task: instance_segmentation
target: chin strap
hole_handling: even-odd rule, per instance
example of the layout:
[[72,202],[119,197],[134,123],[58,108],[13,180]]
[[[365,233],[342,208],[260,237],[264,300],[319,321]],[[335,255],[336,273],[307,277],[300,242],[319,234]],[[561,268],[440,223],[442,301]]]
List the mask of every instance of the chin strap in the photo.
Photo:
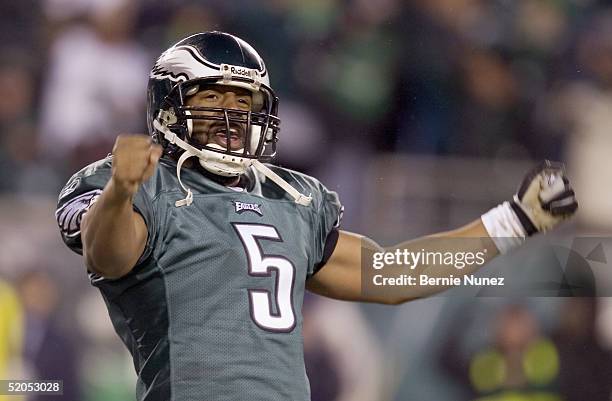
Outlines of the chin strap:
[[[163,133],[166,140],[184,150],[177,163],[176,171],[177,177],[182,188],[187,194],[185,198],[175,202],[175,207],[187,206],[191,205],[193,201],[193,192],[183,184],[181,178],[181,167],[186,160],[191,157],[197,157],[201,160],[206,160],[210,158],[202,151],[194,147],[180,138],[157,120],[156,118],[153,122],[154,128]],[[254,159],[244,159],[245,168],[252,166],[288,193],[294,200],[298,204],[304,206],[309,206],[312,200],[312,196],[307,196],[299,192],[283,179],[259,161]]]
[[196,156],[189,151],[185,151],[180,157],[177,163],[176,170],[177,177],[180,184],[183,190],[187,192],[187,194],[185,198],[181,200],[177,200],[175,203],[175,207],[187,206],[191,205],[193,201],[193,194],[191,189],[185,187],[181,179],[180,171],[183,163],[190,157]]
[[302,194],[294,188],[282,178],[279,176],[266,166],[257,160],[253,160],[252,165],[259,171],[292,196],[295,202],[303,206],[309,206],[312,200],[312,196],[306,196]]

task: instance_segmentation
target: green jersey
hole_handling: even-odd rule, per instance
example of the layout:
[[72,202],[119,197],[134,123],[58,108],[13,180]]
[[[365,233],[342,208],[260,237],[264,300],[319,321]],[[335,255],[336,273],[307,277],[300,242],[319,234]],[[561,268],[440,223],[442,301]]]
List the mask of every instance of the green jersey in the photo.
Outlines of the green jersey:
[[[194,193],[192,205],[177,207],[174,202],[185,197],[176,176],[176,163],[162,158],[153,176],[143,184],[134,199],[134,209],[142,215],[148,230],[146,248],[135,268],[121,279],[106,279],[90,273],[91,282],[101,291],[115,329],[131,353],[138,376],[136,393],[138,400],[209,401],[310,401],[309,383],[304,369],[301,308],[306,280],[315,273],[324,257],[327,237],[339,223],[341,207],[336,194],[328,190],[312,177],[275,166],[268,166],[290,184],[313,198],[310,206],[298,206],[283,190],[251,169],[247,174],[249,185],[246,189],[225,187],[207,178],[196,170],[183,169],[181,179]],[[111,157],[91,165],[74,175],[61,193],[56,215],[64,241],[74,251],[81,253],[80,226],[81,215],[95,202],[111,175]]]

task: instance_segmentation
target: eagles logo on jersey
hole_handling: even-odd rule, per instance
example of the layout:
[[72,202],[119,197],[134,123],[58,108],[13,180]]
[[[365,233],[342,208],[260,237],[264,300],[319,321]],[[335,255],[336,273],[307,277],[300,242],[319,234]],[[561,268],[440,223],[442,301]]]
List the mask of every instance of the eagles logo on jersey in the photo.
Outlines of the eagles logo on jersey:
[[[62,234],[68,237],[74,237],[80,234],[80,224],[83,215],[102,193],[101,189],[96,189],[87,192],[72,199],[56,211],[56,218]],[[73,186],[72,191],[74,191],[80,180],[76,180],[76,185],[70,183],[68,187]],[[61,195],[63,197],[67,195],[64,190]]]

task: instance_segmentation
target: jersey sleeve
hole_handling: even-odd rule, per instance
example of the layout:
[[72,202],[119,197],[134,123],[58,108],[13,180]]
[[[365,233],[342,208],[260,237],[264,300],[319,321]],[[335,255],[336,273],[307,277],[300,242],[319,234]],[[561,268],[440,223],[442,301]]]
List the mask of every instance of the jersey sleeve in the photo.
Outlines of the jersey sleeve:
[[[98,199],[111,176],[112,161],[110,157],[88,166],[71,177],[60,193],[55,215],[63,241],[69,248],[78,254],[82,254],[81,225],[82,217]],[[133,207],[144,219],[148,232],[148,237],[144,252],[138,262],[139,264],[151,254],[154,235],[154,210],[150,196],[142,185],[134,198]]]
[[341,204],[337,193],[329,190],[321,185],[320,193],[321,197],[317,213],[317,221],[315,244],[317,252],[316,262],[312,268],[310,274],[312,276],[323,267],[333,252],[338,238],[338,232],[341,222],[344,208]]

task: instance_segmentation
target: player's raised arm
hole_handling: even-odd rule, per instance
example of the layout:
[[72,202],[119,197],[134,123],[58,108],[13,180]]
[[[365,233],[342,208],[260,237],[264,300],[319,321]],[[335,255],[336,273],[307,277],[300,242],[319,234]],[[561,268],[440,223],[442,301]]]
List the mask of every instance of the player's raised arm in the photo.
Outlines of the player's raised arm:
[[147,228],[141,215],[133,210],[133,200],[141,184],[152,175],[162,153],[161,147],[151,143],[151,138],[144,135],[121,135],[117,138],[113,151],[112,175],[101,195],[84,216],[81,225],[81,233],[83,245],[83,254],[89,270],[106,278],[118,278],[128,273],[134,267],[144,250],[147,239]]
[[478,219],[458,229],[412,240],[390,247],[384,248],[368,238],[355,234],[341,231],[334,251],[324,267],[307,282],[308,289],[318,294],[338,299],[395,304],[432,295],[449,287],[449,284],[431,285],[410,285],[398,296],[397,291],[366,294],[362,291],[362,263],[368,263],[374,254],[389,255],[387,267],[392,268],[397,266],[404,252],[418,252],[423,249],[433,252],[449,252],[454,253],[481,252],[482,263],[466,264],[464,268],[458,270],[452,265],[437,263],[421,263],[411,272],[415,277],[424,274],[433,278],[449,277],[452,273],[455,277],[473,273],[500,253],[504,253],[523,243],[529,236],[552,229],[557,224],[573,215],[577,208],[574,192],[564,174],[562,165],[546,161],[526,175],[517,193],[511,201],[505,202],[486,213]]

